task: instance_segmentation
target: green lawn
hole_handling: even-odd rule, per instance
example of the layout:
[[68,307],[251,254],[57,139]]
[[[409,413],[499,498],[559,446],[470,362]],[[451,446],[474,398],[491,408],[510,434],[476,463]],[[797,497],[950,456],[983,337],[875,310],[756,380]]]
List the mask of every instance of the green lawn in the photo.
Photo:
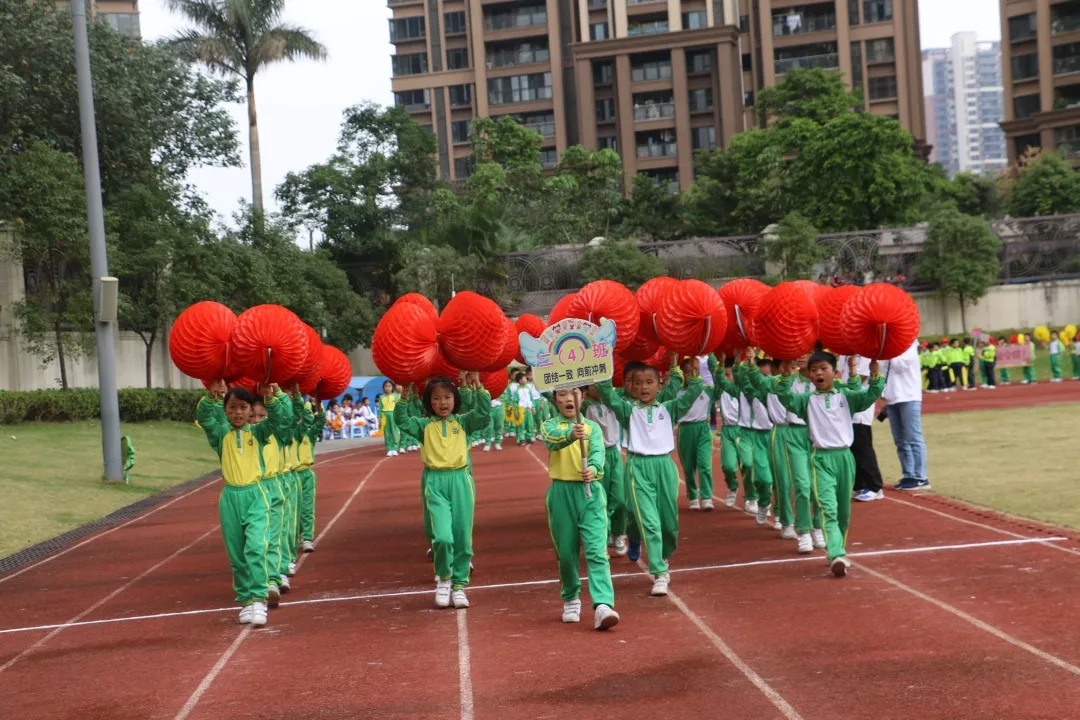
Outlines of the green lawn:
[[159,491],[216,470],[219,465],[201,430],[193,425],[167,422],[144,423],[124,426],[121,431],[132,438],[137,454],[130,485],[109,486],[101,482],[101,430],[96,422],[77,423],[24,424],[0,427],[0,442],[5,450],[0,478],[0,558],[98,518]]
[[[1069,405],[923,415],[923,427],[928,449],[928,471],[934,492],[986,507],[1045,522],[1080,529],[1080,464],[1074,451],[1080,404]],[[888,484],[899,480],[900,468],[888,423],[874,423],[875,446],[882,471]]]

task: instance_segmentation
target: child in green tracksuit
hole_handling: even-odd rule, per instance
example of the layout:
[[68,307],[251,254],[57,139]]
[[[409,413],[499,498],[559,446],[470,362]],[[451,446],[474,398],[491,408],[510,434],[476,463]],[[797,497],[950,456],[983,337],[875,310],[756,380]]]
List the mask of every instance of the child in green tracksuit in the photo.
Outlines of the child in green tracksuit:
[[[286,593],[291,589],[287,571],[287,564],[283,550],[285,544],[287,491],[282,474],[284,469],[279,434],[275,433],[261,449],[262,471],[260,482],[266,489],[267,499],[270,505],[269,534],[267,538],[267,562],[270,569],[267,604],[270,609],[278,607],[281,595]],[[266,420],[268,413],[262,397],[256,396],[251,405],[251,425],[256,426]],[[282,403],[282,416],[286,426],[291,424],[291,415],[286,412],[288,404],[287,400]]]
[[[577,423],[582,407],[582,392],[577,389],[556,390],[553,400],[559,416],[546,420],[541,427],[541,435],[549,451],[549,475],[552,481],[547,493],[546,502],[548,523],[559,568],[564,623],[579,623],[581,613],[579,565],[582,549],[587,563],[589,588],[594,610],[594,629],[606,630],[616,625],[620,618],[614,610],[614,594],[606,545],[609,530],[606,492],[602,481],[605,471],[605,446],[602,427],[588,418]],[[586,449],[583,457],[582,444]]]
[[383,430],[384,446],[388,457],[398,456],[400,449],[400,433],[395,418],[395,410],[400,397],[395,391],[395,385],[388,380],[383,383],[383,394],[378,400],[378,408],[381,414],[385,419],[385,425]]
[[491,397],[475,379],[470,379],[471,389],[475,394],[475,406],[469,413],[461,414],[462,396],[449,378],[439,377],[428,381],[423,397],[424,417],[408,417],[404,404],[395,407],[395,421],[410,435],[419,439],[424,467],[422,482],[424,490],[424,509],[430,523],[435,568],[437,576],[435,601],[438,608],[447,608],[452,602],[455,608],[469,608],[469,601],[464,590],[469,583],[475,498],[475,485],[469,468],[467,436],[478,429],[486,428],[491,414]]
[[[1002,367],[1000,370],[1001,385],[1007,385],[1011,384],[1011,371],[1009,367]],[[998,341],[998,348],[1002,348],[1010,344],[1008,339],[1004,336],[999,336]]]
[[1023,366],[1023,380],[1021,384],[1027,385],[1032,384],[1036,384],[1037,380],[1035,368],[1036,352],[1036,346],[1034,341],[1030,336],[1026,336],[1024,341],[1028,344],[1030,351],[1030,364]]
[[1057,331],[1052,331],[1048,345],[1048,349],[1051,372],[1051,382],[1062,382],[1062,357],[1064,353],[1064,347],[1060,339]]
[[287,593],[289,589],[288,577],[295,575],[298,555],[298,541],[300,490],[300,482],[296,474],[298,463],[295,441],[297,419],[292,401],[288,396],[284,396],[288,427],[276,435],[280,454],[280,478],[283,495],[283,527],[281,535],[281,589]]
[[768,393],[754,386],[750,378],[751,367],[771,375],[772,361],[767,358],[756,360],[756,350],[752,348],[747,354],[747,363],[737,365],[734,375],[736,384],[749,401],[751,409],[750,427],[744,435],[744,445],[749,444],[749,452],[744,455],[744,472],[748,461],[752,466],[752,476],[757,498],[756,521],[759,526],[765,526],[772,511],[771,503],[772,489],[774,479],[771,458],[771,440],[773,425],[766,405]]
[[[677,430],[677,451],[682,467],[690,510],[712,511],[714,507],[712,465],[713,437],[709,421],[709,412],[714,400],[713,394],[708,391],[700,394],[685,415],[676,418]],[[685,358],[680,365],[680,374],[687,377],[697,366],[697,358]],[[670,377],[669,384],[677,387],[676,396],[683,395],[681,377],[673,372]]]
[[1072,380],[1080,380],[1080,337],[1075,337],[1072,342]]
[[298,418],[295,428],[295,450],[297,457],[297,468],[296,473],[300,487],[299,514],[299,534],[302,553],[314,552],[315,502],[317,479],[313,470],[315,445],[321,435],[322,423],[321,413],[318,418],[314,415],[311,402],[304,403],[298,387],[294,386],[292,390],[294,412]]
[[671,456],[674,449],[674,419],[686,414],[704,391],[701,379],[695,372],[687,387],[688,392],[677,398],[664,402],[657,400],[661,390],[659,372],[654,368],[646,367],[635,372],[633,383],[633,402],[621,398],[609,381],[596,385],[605,404],[613,410],[623,429],[628,432],[627,474],[636,519],[648,553],[649,572],[655,577],[651,593],[654,597],[667,595],[670,581],[667,562],[676,550],[678,539],[678,470]]
[[533,444],[536,433],[535,418],[535,405],[532,390],[526,381],[526,374],[519,371],[514,378],[514,384],[515,404],[521,421],[516,428],[517,445]]
[[612,537],[615,553],[620,556],[626,555],[628,551],[627,522],[627,499],[625,481],[625,470],[620,447],[621,427],[613,411],[602,404],[597,386],[589,386],[586,391],[586,397],[582,402],[582,412],[585,417],[599,426],[602,432],[602,440],[605,452],[603,475],[600,479],[605,491],[607,501],[609,524],[609,532]]
[[493,446],[496,451],[502,451],[502,441],[504,434],[504,399],[506,396],[506,390],[499,397],[491,400],[492,409],[491,414],[491,419],[485,434],[485,445],[484,452],[489,452]]
[[[725,501],[725,506],[731,508],[736,504],[738,488],[739,446],[741,442],[742,432],[739,426],[739,391],[733,380],[734,358],[726,358],[721,354],[719,362],[715,356],[709,355],[710,370],[714,379],[714,384],[711,390],[711,402],[719,405],[722,424],[720,432],[721,436],[721,444],[720,457],[722,470],[728,492]],[[718,372],[722,361],[723,373]]]
[[267,603],[271,574],[269,552],[272,489],[263,479],[262,449],[278,430],[287,426],[280,395],[267,386],[263,389],[264,403],[268,413],[267,422],[251,425],[251,407],[255,398],[241,387],[227,390],[223,380],[211,384],[211,395],[200,400],[197,410],[197,418],[211,446],[220,458],[224,485],[219,502],[221,529],[232,571],[236,602],[242,606],[238,622],[259,628],[267,624]]
[[884,379],[880,375],[877,361],[871,362],[869,386],[866,390],[836,387],[836,357],[830,353],[816,352],[810,357],[808,365],[810,378],[815,390],[812,394],[796,395],[791,390],[792,376],[785,373],[777,387],[778,396],[784,406],[807,422],[813,449],[811,453],[811,475],[814,494],[822,519],[830,567],[835,577],[843,577],[851,565],[845,556],[855,475],[855,461],[850,449],[854,439],[853,416],[871,407],[884,390]]

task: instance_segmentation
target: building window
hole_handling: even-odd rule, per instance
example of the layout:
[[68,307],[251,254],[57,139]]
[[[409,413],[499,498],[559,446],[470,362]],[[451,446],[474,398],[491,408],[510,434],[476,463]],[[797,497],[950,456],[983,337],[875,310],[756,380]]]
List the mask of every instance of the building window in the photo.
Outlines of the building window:
[[871,77],[868,81],[868,92],[870,100],[876,100],[893,99],[897,97],[897,81],[895,76],[885,76],[881,77]]
[[454,163],[454,175],[457,180],[464,180],[469,178],[473,173],[475,168],[474,161],[471,155],[470,156],[459,158],[455,158]]
[[548,138],[555,136],[555,122],[554,113],[550,112],[540,112],[512,116],[515,121],[525,128],[538,133],[543,137]]
[[135,37],[141,37],[141,31],[139,13],[100,13],[99,16],[109,23],[114,29],[122,33]]
[[703,88],[699,89],[693,89],[689,91],[689,108],[691,112],[708,111],[712,110],[713,106],[713,93],[711,88]]
[[815,32],[836,30],[836,17],[834,9],[831,4],[827,6],[821,5],[793,6],[772,10],[772,35],[777,36],[787,36]]
[[682,24],[683,30],[693,30],[702,29],[707,27],[707,15],[705,10],[689,12],[682,14]]
[[864,0],[863,7],[863,13],[864,19],[867,24],[881,22],[888,22],[893,20],[893,5],[892,0]]
[[469,57],[467,48],[453,48],[447,50],[447,70],[460,70],[469,68]]
[[595,101],[595,112],[597,122],[611,122],[615,120],[615,107],[613,99],[599,99]]
[[1036,37],[1036,13],[1028,13],[1008,18],[1009,34],[1009,38],[1011,42],[1015,42]]
[[1024,155],[1029,148],[1041,148],[1041,138],[1039,133],[1034,133],[1029,135],[1019,136],[1014,139],[1014,146],[1017,157]]
[[448,87],[451,107],[462,107],[471,105],[471,86],[466,84],[461,85],[456,85]]
[[634,121],[643,122],[675,117],[675,107],[673,95],[670,91],[663,91],[654,93],[635,94],[632,99],[634,108]]
[[636,36],[665,33],[669,32],[670,26],[666,19],[643,22],[629,24],[627,30],[627,36]]
[[497,46],[487,51],[487,67],[509,67],[528,64],[549,62],[550,58],[549,49],[546,41],[526,41]]
[[609,149],[617,151],[617,136],[602,136],[598,138],[598,149]]
[[525,27],[547,26],[547,17],[545,5],[541,4],[532,6],[520,7],[513,10],[485,15],[485,28],[489,30],[502,30]]
[[411,18],[390,19],[389,24],[391,42],[403,41],[417,39],[421,39],[425,37],[425,22],[423,17],[409,17]]
[[[1012,77],[1013,81],[1028,79],[1037,77],[1039,73],[1038,68],[1038,57],[1037,53],[1031,53],[1029,54],[1013,56],[1011,60]],[[1055,72],[1057,63],[1055,57]]]
[[702,127],[694,128],[692,132],[693,150],[711,150],[716,148],[716,131],[714,126],[706,126]]
[[552,76],[550,72],[516,76],[488,79],[489,103],[495,105],[543,100],[552,98]]
[[554,169],[558,163],[558,154],[556,149],[546,149],[541,151],[540,156],[540,163],[542,168],[547,169]]
[[774,66],[776,75],[781,75],[794,68],[821,68],[827,70],[833,70],[839,68],[838,49],[836,42],[829,42],[779,48],[774,51]]
[[466,143],[470,141],[471,123],[470,119],[462,121],[454,121],[451,125],[451,135],[454,143]]
[[752,58],[752,54],[748,53],[741,54],[741,67],[744,72],[751,72],[753,68]]
[[449,12],[444,14],[445,32],[446,36],[465,34],[467,33],[466,15],[464,11],[458,11],[456,12]]
[[609,38],[609,26],[607,22],[602,22],[600,23],[596,23],[590,24],[590,40],[594,41],[605,40]]
[[426,53],[411,53],[413,54],[397,55],[392,56],[392,73],[394,77],[421,74],[428,72],[428,59]]
[[886,38],[871,40],[867,41],[866,50],[867,62],[872,63],[895,62],[895,53],[894,38]]
[[702,51],[692,51],[687,53],[687,65],[689,74],[702,74],[709,73],[712,68],[712,55],[711,51],[706,50]]
[[395,105],[409,111],[426,110],[430,108],[430,99],[429,90],[425,89],[421,90],[414,90],[394,93],[395,97]]
[[594,86],[609,86],[613,84],[613,76],[614,70],[613,63],[609,61],[604,61],[600,62],[595,62],[593,66]]
[[654,157],[673,157],[677,155],[677,146],[675,130],[656,130],[636,133],[637,155],[639,159]]
[[738,26],[740,33],[748,33],[750,28],[749,27],[749,17],[746,15],[739,15]]
[[860,24],[859,9],[859,0],[848,0],[848,19],[849,25],[856,25]]
[[859,107],[862,108],[864,104],[863,77],[862,46],[861,41],[853,41],[850,45],[852,69],[852,89],[859,97]]
[[754,93],[751,91],[745,91],[743,101],[745,107],[752,107],[754,104]]
[[632,66],[631,73],[633,82],[639,82],[669,79],[672,77],[672,70],[669,57],[662,59],[655,59],[639,61],[637,60],[632,61]]
[[1057,45],[1052,48],[1053,66],[1053,71],[1054,75],[1059,75],[1080,72],[1080,43],[1069,43],[1062,45]]

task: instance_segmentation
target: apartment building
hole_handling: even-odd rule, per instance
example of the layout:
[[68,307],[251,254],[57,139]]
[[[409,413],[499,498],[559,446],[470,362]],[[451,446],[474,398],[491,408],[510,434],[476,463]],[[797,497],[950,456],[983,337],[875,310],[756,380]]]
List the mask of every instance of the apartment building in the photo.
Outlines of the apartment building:
[[1000,44],[996,42],[978,42],[975,33],[956,33],[951,39],[950,48],[923,50],[923,82],[928,143],[933,147],[929,160],[941,163],[951,176],[959,172],[986,173],[1000,171],[1009,165],[1005,137],[1000,127],[1004,112]]
[[[83,0],[88,12],[88,17],[104,19],[119,31],[128,33],[137,37],[141,37],[141,30],[139,16],[138,0]],[[57,9],[66,12],[70,12],[70,5],[66,2],[56,2]]]
[[917,8],[917,0],[411,0],[387,0],[394,14],[390,22],[395,100],[438,136],[440,176],[453,180],[467,178],[471,171],[470,127],[474,117],[511,115],[544,136],[542,164],[553,168],[561,152],[573,144],[619,150],[629,175],[642,171],[671,186],[685,188],[693,181],[694,151],[722,146],[735,134],[760,122],[753,105],[759,89],[775,84],[792,67],[839,69],[863,98],[866,111],[896,117],[918,140],[925,138]]
[[1029,146],[1056,150],[1073,160],[1074,165],[1080,163],[1080,0],[1001,0],[1005,121],[1000,124],[1006,135],[1009,159],[1014,162]]

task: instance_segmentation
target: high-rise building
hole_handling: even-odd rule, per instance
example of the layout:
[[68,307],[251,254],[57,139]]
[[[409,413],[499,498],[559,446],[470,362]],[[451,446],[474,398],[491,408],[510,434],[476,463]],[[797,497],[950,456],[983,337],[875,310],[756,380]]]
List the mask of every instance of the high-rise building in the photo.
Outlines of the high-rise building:
[[984,173],[998,171],[1008,166],[1005,138],[999,124],[1004,117],[1000,46],[997,42],[978,42],[974,33],[953,34],[951,48],[923,50],[923,83],[925,98],[927,141],[933,148],[929,160],[940,162],[950,175],[960,172]]
[[693,180],[694,151],[725,145],[732,135],[760,122],[753,106],[758,90],[776,83],[790,68],[815,67],[840,70],[862,97],[867,111],[895,117],[921,142],[925,137],[916,0],[387,0],[394,13],[390,25],[395,100],[438,136],[439,175],[457,181],[471,173],[471,118],[511,115],[544,136],[542,163],[554,167],[561,152],[573,144],[619,150],[628,174],[645,172],[683,189]]
[[1005,121],[1000,124],[1006,135],[1009,158],[1014,161],[1030,147],[1057,150],[1080,165],[1080,0],[1001,0]]
[[[141,30],[139,16],[138,0],[82,0],[86,6],[88,18],[97,18],[106,20],[117,30],[128,33],[137,37],[141,37]],[[56,3],[57,11],[70,12],[70,6],[68,2],[61,1]]]

